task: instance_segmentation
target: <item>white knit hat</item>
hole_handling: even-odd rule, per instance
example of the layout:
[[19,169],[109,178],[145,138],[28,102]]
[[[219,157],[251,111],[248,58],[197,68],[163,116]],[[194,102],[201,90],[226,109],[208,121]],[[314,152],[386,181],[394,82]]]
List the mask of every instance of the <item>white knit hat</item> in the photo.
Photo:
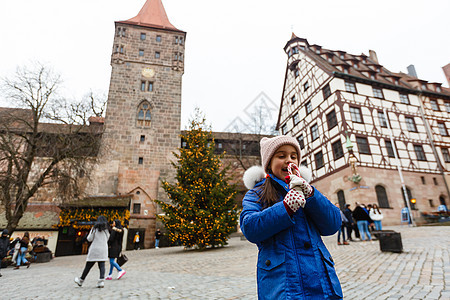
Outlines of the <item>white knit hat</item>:
[[260,144],[260,149],[261,155],[262,165],[265,171],[268,172],[269,162],[270,164],[271,159],[275,152],[278,148],[284,145],[292,145],[296,149],[298,156],[299,163],[301,159],[301,152],[300,147],[298,141],[294,137],[288,136],[275,136],[277,137],[269,138],[265,137],[261,139]]

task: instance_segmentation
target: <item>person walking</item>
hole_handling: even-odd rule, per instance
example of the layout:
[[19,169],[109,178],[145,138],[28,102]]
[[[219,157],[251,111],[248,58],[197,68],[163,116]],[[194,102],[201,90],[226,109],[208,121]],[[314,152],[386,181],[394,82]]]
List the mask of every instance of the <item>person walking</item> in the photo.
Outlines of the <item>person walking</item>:
[[[240,217],[240,225],[244,236],[258,247],[257,274],[257,285],[258,299],[342,299],[343,295],[340,283],[334,268],[334,262],[320,235],[332,235],[338,231],[342,222],[339,209],[315,188],[310,185],[303,177],[311,178],[311,173],[305,167],[300,170],[296,167],[301,160],[300,146],[295,138],[288,136],[278,136],[271,138],[264,138],[260,141],[262,168],[257,166],[248,169],[244,174],[244,183],[249,190],[242,201],[243,207]],[[285,183],[285,177],[289,183]]]
[[[346,241],[345,232],[347,226],[348,220],[344,214],[340,209],[340,206],[338,202],[335,203],[335,204],[339,209],[342,221],[341,227],[339,228],[337,240],[337,244],[340,245],[348,245],[350,244]],[[341,244],[340,239],[342,233],[343,242]]]
[[108,228],[108,224],[107,219],[103,216],[99,216],[95,224],[88,234],[87,239],[91,244],[89,248],[85,267],[81,276],[74,279],[76,284],[81,287],[86,277],[93,266],[97,261],[100,272],[100,276],[97,282],[97,288],[104,288],[105,262],[108,261],[108,242],[110,234]]
[[112,274],[115,267],[118,271],[117,279],[122,278],[127,272],[121,268],[116,261],[116,260],[120,255],[122,251],[123,234],[124,234],[123,230],[123,226],[121,224],[120,220],[116,219],[113,223],[113,227],[112,227],[110,236],[108,242],[109,247],[108,250],[108,255],[110,263],[109,275],[104,279],[108,280],[112,280]]
[[383,215],[379,209],[378,205],[377,204],[373,204],[371,209],[369,210],[369,214],[370,218],[374,221],[376,231],[381,231],[382,229],[382,223]]
[[352,212],[350,208],[350,204],[346,204],[343,212],[348,221],[348,223],[346,223],[347,236],[347,240],[350,241],[352,241],[352,230],[355,224],[353,223],[355,223],[352,216]]
[[155,232],[155,248],[158,249],[159,249],[159,245],[160,239],[162,235],[161,231],[159,230],[161,229],[157,229]]
[[28,269],[30,267],[30,263],[25,257],[29,250],[30,240],[29,233],[30,232],[26,231],[23,236],[23,237],[17,242],[20,243],[20,247],[18,251],[16,262],[16,265],[14,269],[19,269],[21,264],[26,265]]
[[368,213],[357,201],[355,209],[353,211],[353,217],[355,220],[360,233],[361,239],[362,241],[366,241],[366,236],[368,241],[371,241],[371,235],[368,228],[369,224],[373,222],[370,217]]
[[135,235],[133,240],[134,244],[134,250],[139,250],[140,248],[139,246],[140,238],[138,230]]
[[[7,229],[4,229],[0,237],[0,271],[1,271],[2,260],[7,256],[9,249],[10,244],[9,233]],[[2,274],[0,273],[0,277],[2,277]]]

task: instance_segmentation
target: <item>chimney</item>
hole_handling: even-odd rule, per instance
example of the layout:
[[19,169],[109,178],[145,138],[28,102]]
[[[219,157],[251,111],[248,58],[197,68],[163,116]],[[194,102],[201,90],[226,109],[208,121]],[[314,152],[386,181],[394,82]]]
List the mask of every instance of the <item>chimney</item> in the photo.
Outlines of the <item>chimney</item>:
[[443,69],[446,79],[447,79],[447,81],[448,85],[450,86],[450,63],[445,66],[441,68]]
[[376,52],[373,50],[369,50],[369,56],[372,61],[373,61],[377,64],[379,63],[378,60]]
[[413,66],[412,64],[408,66],[407,69],[408,75],[409,75],[413,77],[418,78],[417,75],[414,65]]

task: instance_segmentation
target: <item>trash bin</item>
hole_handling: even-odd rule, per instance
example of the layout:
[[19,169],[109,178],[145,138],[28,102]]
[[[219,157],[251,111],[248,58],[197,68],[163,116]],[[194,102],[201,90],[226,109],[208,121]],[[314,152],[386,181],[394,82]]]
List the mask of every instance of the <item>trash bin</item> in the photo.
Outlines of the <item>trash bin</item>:
[[401,253],[403,250],[401,235],[399,232],[391,231],[388,231],[384,232],[378,232],[378,237],[380,244],[380,250],[384,252],[390,252]]

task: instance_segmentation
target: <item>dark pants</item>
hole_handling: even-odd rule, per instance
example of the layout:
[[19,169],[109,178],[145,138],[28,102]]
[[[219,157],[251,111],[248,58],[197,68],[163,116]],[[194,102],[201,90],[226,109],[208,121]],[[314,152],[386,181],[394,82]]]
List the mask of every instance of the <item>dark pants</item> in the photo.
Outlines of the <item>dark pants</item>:
[[353,225],[353,229],[355,232],[355,238],[360,238],[360,235],[359,230],[355,222]]
[[[85,267],[81,276],[81,279],[84,280],[93,266],[94,266],[95,262],[91,261],[87,261]],[[105,277],[105,261],[97,261],[100,272],[100,279],[104,279]]]
[[351,233],[352,235],[352,227],[353,225],[349,223],[347,223],[346,226],[347,234],[347,238],[348,240],[352,240]]

